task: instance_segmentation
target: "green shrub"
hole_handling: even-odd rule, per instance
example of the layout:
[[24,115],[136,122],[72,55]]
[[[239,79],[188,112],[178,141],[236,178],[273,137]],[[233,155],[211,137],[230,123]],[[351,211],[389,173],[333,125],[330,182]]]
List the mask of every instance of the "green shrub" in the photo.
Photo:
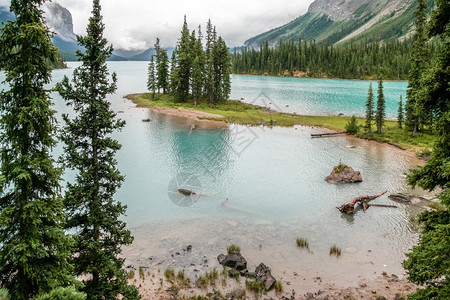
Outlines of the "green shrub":
[[72,286],[68,287],[59,287],[54,289],[50,292],[45,294],[41,294],[32,299],[36,300],[85,300],[87,297],[85,293],[79,292]]
[[350,119],[348,123],[345,126],[346,132],[353,135],[358,133],[360,128],[360,127],[357,123],[356,117],[353,115]]
[[10,296],[8,290],[5,288],[1,288],[0,291],[0,300],[10,300]]

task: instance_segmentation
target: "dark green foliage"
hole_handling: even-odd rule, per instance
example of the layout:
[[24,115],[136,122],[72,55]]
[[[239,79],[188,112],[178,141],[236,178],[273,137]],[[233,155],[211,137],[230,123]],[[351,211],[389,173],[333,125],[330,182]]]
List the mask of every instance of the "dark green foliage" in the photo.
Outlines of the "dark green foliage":
[[377,104],[375,116],[376,126],[377,124],[377,133],[382,133],[382,128],[384,123],[385,115],[385,100],[383,90],[383,82],[381,78],[380,78],[378,82],[378,87]]
[[33,300],[85,300],[87,297],[85,293],[79,292],[73,287],[69,287],[65,288],[60,287],[55,289],[54,288],[51,292],[44,294],[36,296],[38,297],[33,298]]
[[409,183],[413,186],[417,185],[427,190],[432,190],[437,187],[444,189],[440,196],[443,204],[450,206],[450,190],[447,190],[450,186],[450,112],[446,112],[436,125],[436,133],[438,136],[430,159],[428,160],[426,165],[417,169],[412,171],[408,178]]
[[407,99],[405,107],[406,111],[406,124],[413,132],[413,136],[415,136],[421,122],[424,118],[425,112],[424,113],[423,85],[421,81],[422,73],[427,65],[428,52],[425,46],[426,41],[425,30],[426,23],[425,0],[419,0],[416,15],[416,29],[413,38],[413,47],[411,57],[411,67],[409,73],[409,77],[407,93]]
[[403,103],[402,99],[402,95],[400,95],[400,99],[398,105],[398,111],[397,120],[399,128],[401,128],[403,127],[404,117]]
[[44,85],[50,83],[51,73],[49,62],[57,61],[57,51],[51,42],[51,34],[45,25],[40,8],[44,0],[12,0],[10,9],[16,16],[15,21],[8,21],[0,31],[0,68],[4,70],[6,75],[5,82],[9,89],[0,93],[0,146],[0,242],[0,286],[8,289],[12,299],[29,299],[39,293],[45,293],[59,286],[67,286],[75,281],[71,275],[72,267],[68,261],[74,241],[65,234],[62,226],[64,221],[63,204],[60,195],[60,183],[61,169],[56,167],[51,152],[56,143],[54,139],[56,122],[49,97]]
[[231,73],[230,57],[229,52],[224,40],[220,36],[213,46],[212,51],[211,58],[213,66],[213,103],[222,102],[228,99],[228,97],[231,91],[230,73]]
[[155,67],[154,57],[152,54],[148,68],[148,74],[147,85],[147,89],[152,93],[152,97],[154,98],[157,86],[156,70]]
[[168,50],[160,48],[159,39],[158,37],[157,40],[155,44],[156,56],[156,75],[157,79],[156,84],[159,93],[161,88],[165,94],[168,89],[169,85],[169,63],[167,51]]
[[88,295],[89,299],[115,299],[121,295],[125,299],[139,299],[140,297],[136,288],[127,284],[128,277],[123,267],[124,259],[119,257],[121,253],[121,246],[131,244],[133,238],[121,219],[127,208],[113,199],[114,195],[124,179],[116,167],[115,154],[122,146],[110,136],[123,127],[125,122],[116,119],[116,115],[111,109],[106,96],[116,90],[116,76],[112,73],[111,80],[105,60],[112,54],[112,47],[107,45],[107,41],[103,36],[104,27],[101,14],[99,0],[94,0],[92,12],[85,37],[78,37],[79,44],[87,50],[83,53],[77,53],[82,65],[74,70],[72,82],[66,77],[57,87],[61,95],[74,110],[75,115],[72,119],[67,115],[62,116],[66,123],[62,137],[65,153],[62,159],[67,167],[78,171],[75,182],[68,184],[65,200],[68,215],[67,226],[75,231],[76,251],[73,259],[77,276],[82,276],[84,285],[83,291]]
[[445,210],[433,212],[425,212],[420,215],[420,221],[423,225],[423,231],[418,245],[413,247],[412,251],[407,254],[407,259],[403,264],[408,273],[409,280],[415,283],[427,285],[424,289],[420,289],[407,299],[450,299],[450,242],[450,112],[446,111],[436,124],[436,132],[438,136],[431,157],[424,166],[412,171],[408,177],[408,181],[413,187],[417,185],[429,191],[439,188],[443,191],[439,196],[441,203],[445,206]]
[[450,26],[448,23],[450,19],[450,2],[445,0],[436,0],[436,8],[432,13],[428,30],[429,37],[440,38],[444,46],[440,49],[430,68],[423,78],[423,82],[425,89],[425,94],[424,109],[427,111],[431,111],[434,117],[438,118],[445,112],[450,110],[450,40]]
[[356,117],[353,115],[349,121],[345,126],[346,132],[353,135],[358,133],[360,128],[360,127],[357,123]]
[[366,122],[365,129],[370,133],[372,132],[371,128],[373,119],[374,119],[374,98],[372,86],[372,84],[371,82],[369,86],[368,95],[366,101]]
[[[389,80],[407,79],[410,68],[410,57],[413,45],[412,40],[408,39],[402,42],[395,40],[384,41],[381,45],[376,38],[366,39],[359,42],[352,42],[330,46],[326,43],[317,43],[302,39],[281,42],[275,47],[270,47],[267,41],[261,43],[259,49],[253,49],[245,48],[240,51],[235,51],[232,57],[233,72],[241,74],[264,74],[278,76],[290,76],[359,79],[371,79],[380,76]],[[435,53],[442,48],[442,43],[437,40],[426,44],[427,51]]]
[[172,76],[173,84],[173,93],[177,102],[186,102],[190,91],[190,83],[192,64],[192,58],[191,51],[193,47],[192,41],[185,16],[183,25],[181,33],[181,37],[176,48],[176,52],[177,58],[174,72],[175,76]]
[[213,91],[213,80],[214,71],[212,57],[212,52],[213,46],[216,41],[216,37],[215,26],[214,28],[210,20],[208,20],[207,25],[207,29],[205,53],[206,64],[205,65],[205,84],[204,91],[209,103],[213,103],[214,94]]
[[172,93],[176,102],[186,102],[193,98],[195,104],[199,103],[200,98],[206,98],[208,102],[211,106],[227,100],[231,90],[231,84],[230,80],[231,68],[230,56],[227,45],[222,38],[217,36],[216,29],[212,25],[211,21],[208,20],[205,51],[203,49],[201,32],[199,27],[198,37],[195,36],[195,31],[190,34],[185,16],[182,32],[174,55],[172,59],[171,80]]
[[193,94],[195,104],[197,105],[199,99],[203,93],[204,82],[205,76],[205,65],[206,61],[205,52],[203,51],[201,30],[199,25],[198,37],[196,40],[194,33],[192,36],[194,46],[193,49],[193,64],[191,81],[192,91],[192,96]]

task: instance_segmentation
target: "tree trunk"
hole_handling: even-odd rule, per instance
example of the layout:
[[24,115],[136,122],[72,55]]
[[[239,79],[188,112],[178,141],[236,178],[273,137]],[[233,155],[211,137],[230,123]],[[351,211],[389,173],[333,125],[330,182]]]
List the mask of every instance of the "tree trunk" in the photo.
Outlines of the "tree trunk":
[[362,202],[364,210],[365,211],[370,206],[367,202],[377,198],[385,194],[388,191],[385,191],[377,195],[369,196],[368,195],[362,196],[357,197],[353,199],[348,203],[347,204],[343,204],[339,207],[337,208],[342,212],[348,214],[353,214],[354,212],[354,207],[358,202]]

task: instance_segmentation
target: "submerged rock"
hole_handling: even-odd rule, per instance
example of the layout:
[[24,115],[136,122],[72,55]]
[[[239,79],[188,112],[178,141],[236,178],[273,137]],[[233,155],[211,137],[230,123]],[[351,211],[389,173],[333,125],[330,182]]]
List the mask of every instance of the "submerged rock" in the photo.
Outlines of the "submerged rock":
[[335,184],[340,183],[351,183],[362,182],[362,177],[359,171],[356,171],[352,168],[343,164],[339,164],[339,165],[334,167],[330,175],[325,178],[325,181]]
[[420,203],[420,202],[425,199],[423,197],[419,197],[411,194],[405,193],[396,193],[388,196],[388,198],[394,201],[399,202],[405,203],[416,204]]

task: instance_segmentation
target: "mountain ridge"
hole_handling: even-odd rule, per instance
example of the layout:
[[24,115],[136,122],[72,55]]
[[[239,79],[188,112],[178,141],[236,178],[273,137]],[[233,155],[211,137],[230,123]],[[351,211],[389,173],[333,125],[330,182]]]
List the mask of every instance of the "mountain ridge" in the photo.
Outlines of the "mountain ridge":
[[[267,40],[270,46],[276,46],[280,40],[316,40],[316,42],[325,42],[329,44],[333,44],[345,42],[349,40],[360,40],[366,38],[378,37],[379,40],[385,40],[393,38],[401,39],[406,37],[414,30],[414,16],[417,5],[417,0],[316,0],[311,3],[307,12],[288,23],[260,34],[245,41],[244,46],[251,48],[259,48],[260,44]],[[430,11],[434,4],[434,0],[427,0],[428,8]]]

